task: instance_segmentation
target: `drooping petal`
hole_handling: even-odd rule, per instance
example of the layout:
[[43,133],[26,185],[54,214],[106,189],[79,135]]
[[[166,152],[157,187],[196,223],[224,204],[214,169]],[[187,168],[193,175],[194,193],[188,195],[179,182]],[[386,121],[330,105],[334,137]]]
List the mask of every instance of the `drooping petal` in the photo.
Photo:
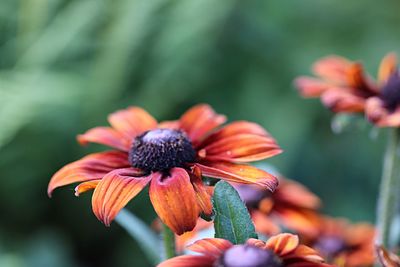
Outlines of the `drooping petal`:
[[317,196],[301,184],[293,180],[281,178],[279,179],[280,183],[279,189],[274,194],[274,199],[279,203],[283,203],[299,207],[311,209],[318,209],[321,205],[321,201],[318,196]]
[[[293,251],[287,254],[283,255],[283,260],[287,262],[291,262],[294,264],[287,265],[292,267],[296,266],[330,266],[328,265],[318,265],[323,263],[324,259],[318,254],[318,252],[311,248],[304,245],[298,245]],[[308,261],[308,265],[307,264]]]
[[272,136],[261,126],[255,123],[250,122],[246,121],[236,121],[225,126],[211,134],[199,144],[198,149],[203,148],[212,143],[215,143],[230,137],[243,134],[249,134],[257,136],[261,136],[268,137],[273,140]]
[[348,80],[349,87],[357,89],[359,93],[366,94],[363,96],[368,97],[377,93],[378,89],[377,87],[370,77],[366,74],[364,72],[362,64],[361,64],[357,62],[353,64],[349,67],[347,76]]
[[368,119],[376,125],[380,127],[399,127],[400,125],[400,107],[399,107],[394,111],[390,113],[388,111],[386,108],[384,103],[380,98],[376,97],[372,97],[367,100],[366,105],[366,110],[365,112]]
[[65,166],[56,173],[54,174],[49,183],[48,188],[48,193],[50,197],[55,188],[73,183],[87,181],[97,179],[101,179],[105,175],[111,171],[115,169],[127,167],[129,166],[128,157],[127,153],[116,151],[106,151],[108,152],[103,152],[91,154],[85,157],[80,160],[73,162]]
[[197,166],[193,166],[192,171],[191,175],[190,173],[191,182],[195,191],[197,199],[198,204],[201,211],[202,212],[206,215],[211,215],[213,207],[211,201],[211,195],[204,184],[201,178],[201,171]]
[[321,99],[324,105],[330,109],[334,112],[347,112],[351,113],[356,112],[363,112],[365,107],[365,103],[366,99],[358,96],[353,93],[345,88],[335,88],[328,90],[322,94]]
[[255,226],[256,232],[261,233],[268,236],[278,234],[281,230],[277,224],[271,219],[271,217],[266,214],[260,212],[254,209],[251,213],[251,217],[253,221]]
[[107,226],[109,226],[111,222],[122,208],[144,188],[148,184],[151,179],[151,176],[143,177],[137,177],[142,174],[140,170],[133,168],[125,168],[123,169],[118,169],[111,172],[106,175],[97,186],[94,191],[92,198],[92,205],[93,211],[97,218]]
[[225,122],[227,117],[216,113],[209,105],[204,104],[200,104],[193,107],[183,114],[180,119],[180,126],[187,134],[191,141],[192,141],[193,145],[197,145],[200,141],[209,132]]
[[199,156],[209,161],[226,161],[236,163],[242,163],[260,160],[274,156],[282,152],[282,151],[272,138],[251,134],[237,134],[211,143],[199,151]]
[[337,85],[347,85],[348,74],[348,70],[352,63],[351,61],[345,58],[333,55],[332,56],[328,56],[319,60],[319,61],[315,62],[313,66],[313,72],[317,75],[328,81],[332,82]]
[[387,250],[382,246],[377,246],[376,249],[379,261],[382,265],[384,267],[399,267],[400,265],[400,257],[395,254]]
[[233,244],[229,241],[224,239],[218,238],[206,238],[197,241],[191,245],[190,244],[187,248],[192,251],[200,253],[216,259],[220,257],[226,250],[233,246]]
[[171,168],[169,177],[159,172],[154,173],[151,175],[152,179],[149,192],[151,201],[156,212],[162,221],[177,234],[180,235],[187,231],[191,231],[195,226],[200,211],[198,205],[195,191],[190,181],[190,177],[186,170],[179,168]]
[[182,255],[184,256],[180,256],[169,259],[156,266],[158,267],[213,267],[215,259],[211,257],[202,255]]
[[79,185],[75,187],[75,196],[79,196],[81,194],[90,190],[95,189],[101,180],[102,179],[97,179],[95,180],[87,181],[79,184]]
[[331,87],[333,86],[330,84],[319,79],[312,78],[304,76],[302,76],[295,79],[294,84],[295,86],[303,97],[318,97],[324,92]]
[[137,107],[129,107],[129,108],[122,110],[117,111],[109,115],[108,120],[112,127],[116,130],[122,134],[128,139],[132,139],[136,136],[146,131],[156,128],[157,122],[150,114],[141,108]]
[[299,244],[299,239],[297,235],[296,235],[285,233],[281,234],[279,234],[268,239],[266,243],[266,248],[270,249],[280,256],[283,256],[294,251],[297,247]]
[[397,55],[393,52],[386,55],[381,62],[379,69],[378,76],[378,80],[381,85],[387,82],[390,76],[396,72],[398,68],[397,67],[398,63],[397,62]]
[[83,145],[87,145],[89,143],[97,143],[101,144],[124,151],[128,151],[130,147],[131,140],[125,138],[125,136],[113,129],[108,127],[96,127],[89,130],[85,133],[77,136],[77,138],[79,143]]
[[277,206],[274,211],[276,215],[285,227],[294,231],[300,234],[306,235],[308,237],[315,237],[318,233],[320,228],[321,222],[320,218],[316,212],[312,210],[305,209],[299,208],[281,207]]
[[278,180],[271,174],[255,167],[248,165],[242,165],[225,162],[205,162],[195,163],[201,170],[203,175],[210,177],[222,179],[232,182],[248,184],[257,184],[266,188],[273,192],[278,185]]

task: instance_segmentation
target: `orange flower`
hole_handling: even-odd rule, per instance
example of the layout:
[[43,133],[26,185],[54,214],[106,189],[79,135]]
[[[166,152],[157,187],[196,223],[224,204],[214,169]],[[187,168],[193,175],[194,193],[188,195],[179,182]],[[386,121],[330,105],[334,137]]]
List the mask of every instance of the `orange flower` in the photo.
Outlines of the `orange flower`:
[[335,219],[324,217],[323,220],[318,237],[310,242],[311,246],[321,253],[328,261],[338,266],[353,267],[360,267],[371,266],[374,262],[374,242],[375,230],[372,225],[366,223],[350,224],[345,219]]
[[154,208],[161,220],[177,234],[181,234],[194,228],[200,212],[209,215],[213,212],[209,191],[202,181],[201,175],[217,178],[240,183],[256,184],[272,191],[277,187],[277,180],[273,175],[244,163],[271,157],[282,152],[272,137],[259,125],[244,121],[234,122],[218,129],[226,120],[224,116],[215,113],[211,107],[203,104],[195,106],[182,115],[179,120],[159,123],[142,108],[133,107],[115,112],[108,117],[111,127],[96,127],[77,137],[80,144],[98,143],[112,147],[116,150],[92,154],[65,166],[52,177],[48,187],[48,195],[52,193],[55,188],[73,183],[80,182],[76,189],[76,195],[94,188],[92,199],[93,212],[107,227],[122,208],[148,184],[150,184],[149,195]]
[[320,199],[306,188],[302,185],[292,180],[279,177],[279,186],[276,191],[272,194],[267,190],[251,185],[236,184],[235,187],[244,202],[245,202],[249,209],[257,231],[266,235],[276,234],[282,231],[279,226],[281,224],[288,229],[292,230],[299,234],[312,237],[318,234],[318,230],[320,226],[320,219],[317,213],[320,203]]
[[381,246],[377,246],[376,248],[379,261],[382,265],[384,267],[400,267],[400,257],[397,255],[391,252],[386,250],[385,248]]
[[172,258],[161,263],[157,267],[212,267],[216,266],[233,267],[249,267],[260,266],[283,267],[307,266],[311,267],[324,266],[330,266],[323,263],[324,261],[314,250],[306,246],[299,244],[299,240],[296,235],[288,234],[280,234],[270,238],[265,242],[255,239],[249,239],[244,245],[234,245],[230,242],[224,239],[216,238],[210,238],[199,240],[187,248],[190,250],[198,253],[201,255],[185,255]]
[[376,85],[368,75],[364,74],[363,67],[360,63],[351,61],[347,59],[337,56],[328,56],[318,61],[314,64],[312,69],[317,78],[301,76],[295,80],[295,84],[302,96],[307,97],[320,97],[324,105],[331,109],[334,112],[346,112],[350,113],[357,112],[364,112],[367,98],[377,95],[378,89]]

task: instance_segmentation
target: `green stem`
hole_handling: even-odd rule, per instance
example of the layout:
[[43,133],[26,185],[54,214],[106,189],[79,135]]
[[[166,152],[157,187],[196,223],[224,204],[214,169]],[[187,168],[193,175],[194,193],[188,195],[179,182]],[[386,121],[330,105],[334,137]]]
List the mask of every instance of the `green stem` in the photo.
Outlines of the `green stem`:
[[137,243],[141,248],[144,252],[147,258],[154,264],[160,263],[159,248],[160,242],[157,236],[147,225],[126,209],[122,209],[114,220],[130,234],[133,239],[137,241]]
[[173,257],[176,255],[175,250],[175,236],[174,234],[169,227],[163,224],[163,240],[164,246],[165,258],[168,259]]
[[389,138],[384,158],[383,170],[379,195],[377,214],[377,232],[376,243],[384,246],[389,249],[394,248],[394,247],[399,239],[393,231],[394,221],[398,210],[400,177],[399,169],[400,165],[400,157],[399,153],[400,141],[400,133],[399,129],[390,129]]

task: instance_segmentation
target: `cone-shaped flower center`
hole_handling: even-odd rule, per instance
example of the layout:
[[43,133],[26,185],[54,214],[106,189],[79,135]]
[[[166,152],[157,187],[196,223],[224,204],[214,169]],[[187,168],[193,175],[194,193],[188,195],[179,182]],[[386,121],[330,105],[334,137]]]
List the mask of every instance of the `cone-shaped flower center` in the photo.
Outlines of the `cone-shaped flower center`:
[[392,74],[388,80],[386,84],[382,89],[381,96],[382,100],[384,101],[386,106],[389,110],[394,111],[396,108],[400,103],[400,74],[396,72],[396,73]]
[[273,267],[283,267],[281,260],[270,250],[266,250],[254,246],[248,245],[236,245],[225,251],[220,260],[214,265],[217,267],[266,267],[264,266]]
[[166,171],[174,167],[183,167],[186,163],[194,161],[196,153],[188,137],[182,131],[170,129],[154,129],[146,132],[136,137],[133,142],[132,147],[129,153],[129,162],[133,167],[142,169],[149,172],[156,171]]
[[315,244],[315,248],[321,252],[321,253],[327,257],[332,257],[336,255],[342,251],[346,249],[346,245],[344,241],[339,237],[335,236],[324,236],[319,238],[318,242]]

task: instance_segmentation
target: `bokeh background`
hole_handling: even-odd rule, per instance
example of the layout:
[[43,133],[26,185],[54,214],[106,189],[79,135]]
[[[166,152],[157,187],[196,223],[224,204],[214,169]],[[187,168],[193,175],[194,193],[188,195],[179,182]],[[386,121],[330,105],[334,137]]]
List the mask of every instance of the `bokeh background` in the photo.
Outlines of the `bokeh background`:
[[[73,185],[57,190],[51,200],[46,196],[46,188],[51,175],[62,166],[102,147],[94,145],[83,148],[76,143],[75,136],[93,126],[106,125],[106,114],[130,105],[137,105],[145,108],[159,120],[176,118],[191,105],[202,102],[210,103],[218,112],[226,114],[230,120],[243,119],[258,122],[269,130],[286,152],[266,162],[273,164],[284,174],[307,185],[323,199],[325,212],[337,216],[345,216],[355,221],[365,220],[373,222],[377,189],[386,134],[375,130],[363,121],[339,134],[333,133],[331,127],[332,114],[323,108],[318,100],[302,100],[292,86],[293,77],[308,73],[313,61],[328,54],[338,54],[363,61],[370,72],[375,73],[380,59],[387,51],[399,51],[400,2],[395,0],[374,1],[314,0],[263,0],[257,1],[215,0],[151,0],[0,0],[0,267],[55,267],[150,266],[137,245],[116,223],[110,228],[103,227],[91,212],[90,193],[79,198],[73,196]],[[156,217],[145,193],[130,203],[129,209],[149,223]]]

